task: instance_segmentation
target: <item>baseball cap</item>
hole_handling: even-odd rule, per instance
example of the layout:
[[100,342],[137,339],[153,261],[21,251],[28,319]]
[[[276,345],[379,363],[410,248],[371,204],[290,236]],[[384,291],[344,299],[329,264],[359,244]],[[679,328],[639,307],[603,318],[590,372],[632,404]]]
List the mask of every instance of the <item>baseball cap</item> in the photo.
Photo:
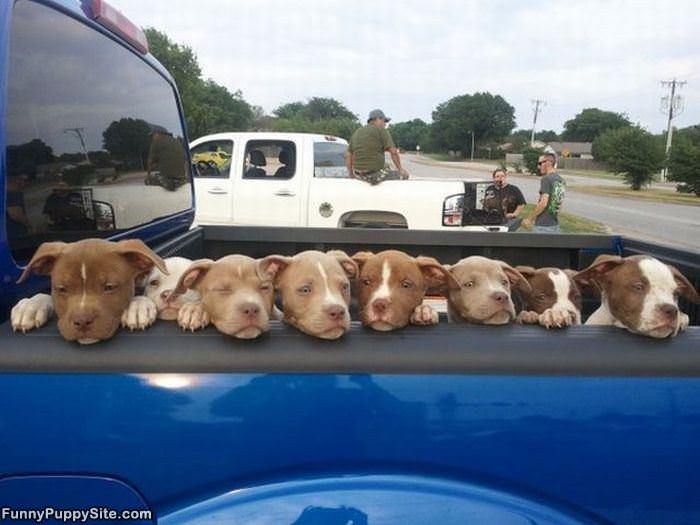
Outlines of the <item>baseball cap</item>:
[[387,117],[381,109],[375,109],[369,112],[368,121],[375,120],[373,119],[381,118],[385,120],[388,123],[391,119]]

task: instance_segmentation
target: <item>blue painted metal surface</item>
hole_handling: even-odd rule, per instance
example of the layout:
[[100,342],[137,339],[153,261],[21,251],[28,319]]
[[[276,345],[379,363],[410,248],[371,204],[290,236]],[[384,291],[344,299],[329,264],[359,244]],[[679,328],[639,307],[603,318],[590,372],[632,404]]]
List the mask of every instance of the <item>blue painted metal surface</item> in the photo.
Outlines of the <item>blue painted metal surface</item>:
[[[14,1],[1,1],[0,6],[0,322],[5,320],[10,309],[18,300],[46,290],[49,284],[47,278],[33,277],[21,285],[15,284],[23,268],[15,262],[11,254],[6,237],[5,220],[6,146],[6,109],[7,75],[11,26],[11,17]],[[162,242],[188,230],[194,217],[194,194],[192,193],[190,209],[121,233],[108,238],[115,240],[126,238],[140,238],[151,245]],[[38,2],[63,12],[128,48],[132,47],[117,35],[109,32],[105,28],[94,22],[87,15],[88,7],[77,0],[37,0]],[[162,65],[150,55],[138,56],[161,74],[171,85],[175,93],[180,114],[180,121],[184,124],[184,116],[179,95],[172,78]]]
[[[140,375],[15,375],[0,376],[0,474],[73,473],[108,475],[134,484],[161,517],[236,490],[248,489],[259,495],[260,508],[272,506],[268,485],[285,482],[279,505],[296,484],[324,478],[323,487],[308,491],[333,492],[333,478],[370,475],[397,476],[423,491],[424,479],[456,482],[466,494],[477,487],[569,515],[619,523],[700,523],[700,447],[700,379],[366,375],[258,375],[236,374]],[[317,505],[346,506],[369,512],[369,506],[359,506],[360,497],[332,497]],[[383,490],[377,496],[378,508],[403,505],[392,490]],[[231,513],[249,511],[257,500],[229,498]],[[315,498],[298,496],[293,510],[298,517]],[[460,504],[442,494],[443,505],[465,508],[475,502]],[[371,480],[361,490],[371,492]],[[348,489],[339,481],[338,491]]]

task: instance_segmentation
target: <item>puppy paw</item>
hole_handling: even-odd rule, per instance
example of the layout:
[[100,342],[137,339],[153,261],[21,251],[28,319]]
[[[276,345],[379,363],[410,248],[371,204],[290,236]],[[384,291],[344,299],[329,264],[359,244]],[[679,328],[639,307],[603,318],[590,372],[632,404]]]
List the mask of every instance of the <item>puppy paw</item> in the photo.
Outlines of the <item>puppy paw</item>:
[[520,324],[539,324],[539,314],[534,311],[521,311],[516,318],[516,322]]
[[121,321],[122,327],[132,330],[143,330],[153,324],[157,317],[157,308],[155,304],[150,298],[143,296],[135,296],[131,301],[127,309],[123,312]]
[[37,294],[30,298],[25,298],[19,301],[11,310],[11,326],[14,331],[21,331],[25,333],[30,330],[40,327],[45,324],[52,315],[54,310],[51,296],[47,294]]
[[438,313],[431,306],[427,305],[418,305],[414,310],[410,318],[410,323],[416,325],[433,325],[438,324],[439,320]]
[[569,310],[555,310],[550,308],[546,310],[540,315],[538,320],[540,325],[545,327],[548,329],[556,327],[556,328],[560,328],[572,325],[575,317]]
[[209,325],[210,321],[209,315],[204,308],[202,302],[190,302],[185,304],[179,309],[178,316],[178,325],[184,330],[188,330],[193,331],[202,329]]
[[678,324],[676,330],[674,331],[673,336],[677,335],[680,332],[688,328],[689,324],[689,317],[686,313],[679,312],[678,317]]

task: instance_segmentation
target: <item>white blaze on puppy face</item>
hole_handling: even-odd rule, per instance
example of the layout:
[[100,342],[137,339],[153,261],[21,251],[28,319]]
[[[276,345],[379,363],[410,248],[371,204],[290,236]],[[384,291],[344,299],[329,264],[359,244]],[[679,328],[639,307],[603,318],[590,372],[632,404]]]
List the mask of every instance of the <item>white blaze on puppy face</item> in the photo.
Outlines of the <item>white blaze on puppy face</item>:
[[84,261],[81,265],[81,275],[83,286],[83,291],[80,306],[83,307],[85,306],[86,295],[87,291],[87,270]]
[[379,287],[375,291],[370,298],[369,303],[371,305],[375,301],[379,299],[384,299],[391,300],[391,289],[389,284],[392,274],[392,269],[388,260],[384,260],[382,265],[381,280]]
[[579,310],[570,299],[572,290],[571,282],[569,276],[561,270],[553,270],[549,272],[549,276],[554,286],[554,291],[556,295],[556,301],[551,308],[557,310],[564,310],[574,312],[576,317],[576,322],[580,324],[581,320]]
[[340,305],[346,308],[346,303],[342,296],[337,289],[333,290],[330,285],[328,275],[320,262],[317,262],[317,266],[321,275],[322,280],[325,291],[323,299],[323,303],[327,305]]
[[639,323],[639,331],[646,331],[655,327],[664,322],[660,314],[659,307],[665,305],[672,305],[677,306],[677,301],[675,294],[677,288],[677,284],[671,271],[667,265],[655,259],[648,258],[639,261],[639,266],[643,276],[645,277],[649,284],[648,290],[644,298]]

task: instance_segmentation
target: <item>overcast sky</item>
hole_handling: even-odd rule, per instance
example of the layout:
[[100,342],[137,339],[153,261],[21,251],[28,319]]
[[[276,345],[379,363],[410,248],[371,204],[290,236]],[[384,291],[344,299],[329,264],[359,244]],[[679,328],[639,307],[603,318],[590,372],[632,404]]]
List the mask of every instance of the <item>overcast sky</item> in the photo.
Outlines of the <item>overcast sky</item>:
[[378,106],[397,121],[421,118],[429,122],[435,106],[457,95],[486,91],[503,96],[515,109],[518,128],[532,127],[532,99],[546,100],[537,128],[561,131],[564,122],[588,106],[627,114],[629,119],[656,133],[666,128],[666,117],[660,112],[661,98],[669,93],[659,82],[675,78],[688,82],[679,92],[683,96],[684,110],[673,122],[678,128],[700,123],[700,8],[695,0],[617,1],[419,0],[388,1],[284,0],[111,0],[112,4],[138,25],[164,31],[173,41],[190,46],[197,56],[204,75],[234,91],[240,89],[248,103],[260,105],[270,114],[278,105],[315,96],[337,98],[364,121],[369,111]]

